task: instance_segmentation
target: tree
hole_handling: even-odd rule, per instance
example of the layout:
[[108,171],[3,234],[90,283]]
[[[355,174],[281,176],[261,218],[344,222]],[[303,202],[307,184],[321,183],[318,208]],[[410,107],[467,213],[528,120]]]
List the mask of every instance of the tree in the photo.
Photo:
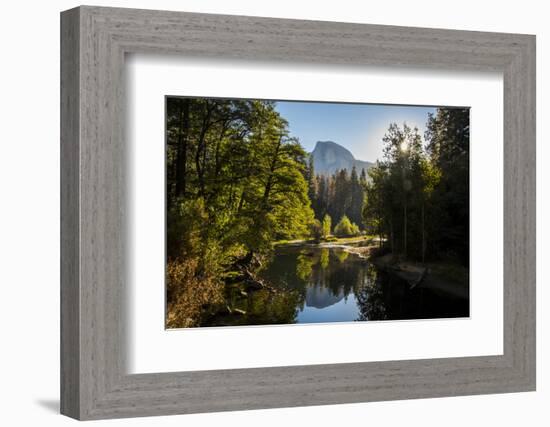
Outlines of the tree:
[[[427,246],[427,224],[426,217],[429,216],[433,219],[435,219],[434,213],[435,209],[433,198],[435,188],[438,186],[441,178],[441,173],[439,169],[426,159],[421,162],[422,193],[421,196],[421,218],[422,240],[421,261],[425,262]],[[429,221],[432,225],[435,222]],[[428,210],[428,214],[426,214],[426,210]]]
[[[387,168],[385,165],[378,162],[377,165],[369,170],[370,182],[364,180],[364,191],[365,193],[362,211],[363,222],[366,228],[367,233],[379,236],[379,241],[381,246],[385,235],[389,234],[388,230],[391,220],[391,213],[390,209],[391,205],[390,196],[390,191],[387,186],[389,178]],[[393,246],[393,238],[391,241]]]
[[337,225],[335,226],[334,231],[335,234],[340,237],[344,237],[355,236],[359,234],[359,229],[357,225],[351,222],[347,216],[343,214],[343,216]]
[[427,144],[425,149],[417,129],[412,129],[405,124],[401,127],[391,123],[383,139],[384,145],[384,158],[368,171],[369,179],[363,184],[365,196],[362,212],[363,222],[368,231],[386,238],[394,255],[425,261],[445,257],[458,257],[466,266],[468,261],[468,212],[469,200],[468,162],[469,125],[467,109],[440,108],[435,115],[429,115],[425,137]]
[[314,208],[315,212],[315,217],[321,220],[328,211],[329,203],[328,204],[329,194],[329,185],[327,177],[324,175],[316,176],[317,191],[314,200],[312,200],[312,204]]
[[306,180],[308,184],[308,196],[311,202],[315,200],[317,196],[317,181],[315,173],[314,164],[314,160],[313,155],[310,154],[308,157],[308,162],[305,175]]
[[364,188],[367,180],[366,173],[363,168],[360,177],[355,167],[353,167],[350,174],[346,169],[338,170],[331,175],[320,175],[316,176],[314,185],[315,191],[309,191],[312,206],[316,218],[322,221],[323,217],[327,214],[336,220],[342,218],[343,215],[347,215],[350,220],[355,223],[361,228],[363,227],[362,209],[364,194]]
[[399,253],[406,257],[409,249],[409,235],[416,230],[410,228],[410,217],[416,207],[419,177],[420,169],[418,165],[422,157],[422,142],[417,128],[412,129],[405,123],[401,129],[397,124],[391,123],[384,137],[384,162],[389,174],[388,185],[386,189],[390,191],[391,205],[390,212],[392,241],[393,250],[397,249],[396,244],[400,244]]
[[427,142],[427,151],[432,164],[440,171],[440,181],[434,186],[432,204],[436,209],[437,220],[433,224],[432,242],[433,250],[449,256],[456,256],[467,266],[469,262],[469,143],[470,139],[469,108],[438,108],[435,114],[429,116],[425,138]]
[[315,241],[320,241],[323,236],[323,230],[321,222],[317,219],[314,219],[312,223],[311,224],[311,235]]
[[367,176],[366,172],[364,168],[362,168],[359,180],[360,185],[364,188],[366,186],[367,182]]
[[325,215],[322,222],[322,237],[325,238],[329,237],[331,233],[331,225],[332,221],[330,216],[326,213]]
[[[237,261],[267,256],[274,240],[306,237],[310,235],[314,216],[308,193],[314,181],[313,170],[308,168],[307,155],[297,139],[290,137],[286,120],[276,111],[275,103],[270,101],[197,98],[167,98],[167,172],[166,193],[168,210],[167,253],[172,271],[185,273],[172,275],[168,302],[173,312],[177,312],[176,301],[189,300],[189,295],[202,292],[200,283],[214,287],[223,285],[221,278],[226,270]],[[198,288],[192,291],[187,290],[191,283]],[[185,277],[185,281],[177,279],[178,283],[171,283],[178,278]],[[204,303],[197,297],[197,304]]]
[[362,210],[364,195],[364,191],[359,179],[355,166],[353,166],[350,177],[349,187],[350,195],[350,206],[347,212],[346,212],[351,221],[357,224],[362,225]]
[[340,169],[334,176],[334,188],[332,196],[333,203],[331,205],[331,216],[336,219],[342,218],[350,208],[352,199],[351,192],[350,180],[347,169]]

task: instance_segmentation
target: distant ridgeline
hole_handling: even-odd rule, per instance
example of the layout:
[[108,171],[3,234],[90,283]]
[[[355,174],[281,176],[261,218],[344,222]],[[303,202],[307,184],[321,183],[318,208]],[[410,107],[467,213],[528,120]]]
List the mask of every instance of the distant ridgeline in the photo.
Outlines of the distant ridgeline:
[[363,229],[362,210],[365,185],[368,179],[368,169],[374,166],[374,163],[355,159],[352,153],[342,146],[332,141],[318,141],[314,149],[310,154],[308,179],[309,189],[309,196],[316,218],[321,222],[326,214],[331,218],[333,228],[345,215],[354,224]]

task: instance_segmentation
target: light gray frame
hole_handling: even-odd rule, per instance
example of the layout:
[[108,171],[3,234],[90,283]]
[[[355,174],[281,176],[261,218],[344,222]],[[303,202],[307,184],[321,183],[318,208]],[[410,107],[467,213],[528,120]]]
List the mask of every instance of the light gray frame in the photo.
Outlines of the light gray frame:
[[[79,419],[95,419],[313,405],[535,390],[535,36],[506,34],[217,15],[82,6],[62,13],[61,18],[61,413]],[[129,52],[169,53],[178,55],[346,65],[377,65],[430,67],[457,70],[486,70],[503,72],[504,80],[504,355],[492,356],[189,372],[128,375],[125,370],[125,285],[126,271],[124,95],[124,57]]]

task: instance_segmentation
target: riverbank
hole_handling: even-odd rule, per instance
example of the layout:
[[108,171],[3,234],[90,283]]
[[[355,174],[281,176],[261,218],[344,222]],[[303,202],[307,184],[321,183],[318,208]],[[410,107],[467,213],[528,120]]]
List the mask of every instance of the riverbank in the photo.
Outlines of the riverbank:
[[409,261],[403,261],[395,260],[391,254],[387,254],[383,256],[369,258],[369,260],[379,268],[406,281],[411,288],[428,289],[441,293],[447,294],[459,298],[469,298],[469,270],[465,267],[455,263],[447,262],[434,262],[424,263]]
[[460,298],[469,298],[470,291],[469,282],[469,270],[465,267],[449,263],[428,263],[427,266],[429,270],[429,273],[424,280],[421,286],[422,287],[431,289],[435,291],[451,295]]
[[327,239],[322,241],[308,240],[279,241],[274,243],[274,248],[289,247],[320,248],[333,249],[341,249],[346,252],[357,256],[364,259],[370,258],[380,246],[380,238],[376,236],[366,235],[361,236],[347,237],[339,237],[331,236]]
[[279,240],[273,243],[274,247],[288,246],[292,247],[297,246],[308,246],[323,247],[323,245],[327,245],[333,243],[340,244],[344,244],[355,243],[363,241],[373,237],[374,236],[365,236],[343,237],[330,236],[328,239],[323,239],[318,241],[311,239]]
[[303,246],[308,247],[317,247],[321,248],[326,247],[335,247],[349,245],[359,245],[364,243],[379,242],[379,238],[377,236],[365,235],[360,236],[344,237],[331,236],[327,239],[318,241],[310,239],[311,240],[281,240],[273,243],[273,247],[299,247]]

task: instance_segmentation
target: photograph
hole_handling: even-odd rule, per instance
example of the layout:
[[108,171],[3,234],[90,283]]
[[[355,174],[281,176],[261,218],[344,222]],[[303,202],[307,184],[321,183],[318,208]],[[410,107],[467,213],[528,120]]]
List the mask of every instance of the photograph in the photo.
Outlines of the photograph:
[[166,199],[166,328],[266,325],[469,317],[469,108],[462,107],[313,102],[166,96]]

